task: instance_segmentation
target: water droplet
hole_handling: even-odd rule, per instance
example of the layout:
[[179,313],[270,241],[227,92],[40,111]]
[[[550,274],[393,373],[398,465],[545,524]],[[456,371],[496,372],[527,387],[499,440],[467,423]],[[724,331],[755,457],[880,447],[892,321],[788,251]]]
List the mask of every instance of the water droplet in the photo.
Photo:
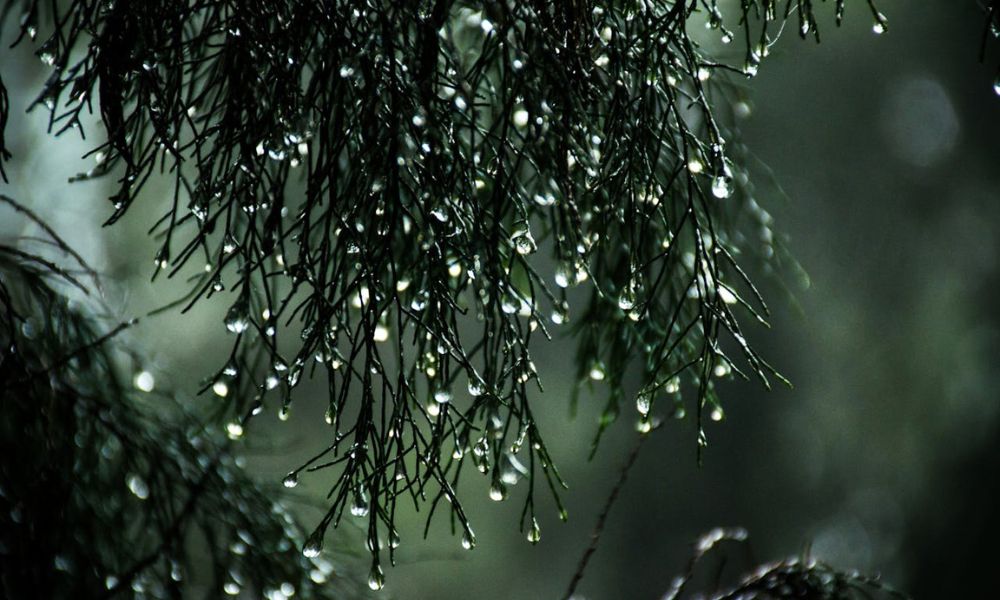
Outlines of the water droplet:
[[617,301],[618,307],[624,311],[628,311],[635,307],[637,303],[637,296],[634,284],[630,284],[623,289]]
[[733,192],[732,178],[726,175],[719,175],[714,178],[712,184],[712,194],[719,199],[725,199],[732,196]]
[[303,556],[310,558],[315,558],[320,555],[322,548],[322,535],[317,532],[314,532],[303,546],[302,551]]
[[470,529],[466,528],[463,533],[461,542],[463,549],[470,550],[474,548],[476,544],[476,538],[474,534]]
[[529,542],[533,544],[537,544],[540,540],[540,528],[538,523],[536,519],[532,516],[532,523],[526,537]]
[[515,111],[513,115],[513,121],[516,127],[521,128],[527,126],[530,117],[528,112],[524,109],[520,109]]
[[596,381],[601,381],[605,379],[606,375],[605,367],[602,362],[595,362],[591,367],[589,374],[590,379]]
[[143,478],[136,474],[129,474],[126,481],[128,488],[132,494],[141,500],[146,500],[149,496],[149,489],[147,484]]
[[229,310],[224,321],[227,329],[232,333],[241,334],[249,327],[248,308],[246,301],[240,300],[235,303]]
[[376,342],[386,342],[389,338],[389,332],[388,328],[384,325],[380,323],[375,328],[373,335],[373,340]]
[[500,481],[494,481],[490,488],[489,495],[490,499],[497,502],[502,501],[506,498],[506,492],[507,494],[506,486]]
[[526,224],[522,224],[519,228],[514,231],[511,238],[518,254],[525,255],[532,253],[538,248]]
[[575,271],[572,266],[567,263],[560,263],[557,267],[555,272],[554,279],[557,286],[561,288],[566,288],[575,282]]
[[710,417],[712,421],[718,422],[724,420],[724,413],[721,407],[714,407],[710,413]]
[[506,314],[514,314],[520,309],[521,302],[517,295],[510,290],[508,290],[501,295],[501,310]]
[[569,307],[567,302],[563,302],[554,308],[551,316],[551,320],[554,324],[559,325],[567,323],[569,320]]
[[434,400],[438,403],[442,404],[450,402],[452,398],[452,395],[450,391],[442,389],[435,392],[434,395]]
[[213,393],[220,397],[224,398],[228,395],[229,391],[228,386],[225,382],[221,381],[215,381],[212,387]]
[[995,93],[999,96],[1000,96],[1000,74],[998,74],[994,81],[993,85],[993,89]]
[[880,35],[884,33],[887,29],[887,20],[885,16],[881,13],[877,13],[875,17],[875,21],[872,28],[873,32]]
[[428,415],[433,418],[439,416],[441,412],[441,408],[440,404],[435,401],[431,400],[425,403],[425,409]]
[[368,514],[369,510],[367,499],[363,491],[358,490],[354,495],[354,498],[350,510],[351,514],[356,517],[364,517]]
[[698,174],[702,172],[704,168],[703,163],[699,159],[695,158],[690,158],[687,166],[689,171],[693,174]]
[[150,392],[154,389],[155,383],[155,378],[149,371],[143,370],[135,375],[133,382],[135,387],[142,392]]
[[234,596],[239,595],[241,591],[241,587],[236,583],[231,581],[225,583],[223,588],[225,593],[228,595]]
[[231,422],[226,425],[226,429],[227,435],[231,440],[236,440],[242,437],[244,433],[244,428],[240,423],[236,422]]
[[652,396],[647,393],[640,393],[637,397],[636,402],[636,406],[637,410],[642,416],[646,416],[650,412]]
[[728,376],[731,372],[731,368],[728,362],[722,361],[715,365],[713,372],[715,376],[720,378]]
[[471,396],[476,397],[482,395],[485,390],[482,383],[476,379],[469,380],[468,391]]
[[298,478],[297,473],[291,471],[282,481],[284,487],[289,488],[295,488],[298,484]]
[[368,585],[371,590],[376,591],[383,588],[385,579],[384,574],[380,566],[376,564],[371,569],[368,580]]

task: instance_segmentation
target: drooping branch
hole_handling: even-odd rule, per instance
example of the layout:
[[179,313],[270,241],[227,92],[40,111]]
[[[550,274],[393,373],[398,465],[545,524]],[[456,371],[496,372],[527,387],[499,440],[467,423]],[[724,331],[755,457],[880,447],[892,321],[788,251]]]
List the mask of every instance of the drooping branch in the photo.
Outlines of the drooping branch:
[[[398,500],[447,506],[470,548],[475,536],[455,489],[466,462],[488,477],[490,496],[501,501],[522,477],[529,481],[521,519],[536,523],[534,493],[540,472],[556,499],[562,482],[532,414],[530,389],[541,385],[529,350],[536,339],[568,330],[578,342],[577,370],[580,383],[601,382],[609,392],[599,431],[615,421],[626,398],[625,373],[639,372],[639,430],[653,428],[657,404],[665,401],[679,415],[693,408],[700,446],[705,444],[704,421],[724,416],[713,378],[757,377],[766,385],[778,375],[748,343],[744,320],[765,321],[769,310],[744,267],[777,260],[771,216],[757,203],[739,150],[729,145],[732,80],[752,76],[789,19],[797,23],[799,36],[819,39],[817,15],[810,0],[745,0],[725,14],[717,2],[414,2],[198,1],[45,2],[22,0],[6,2],[5,9],[20,14],[20,41],[38,42],[37,55],[51,73],[34,106],[48,112],[54,134],[80,129],[97,102],[104,136],[92,153],[98,164],[78,179],[108,176],[117,181],[108,224],[149,199],[140,192],[154,178],[172,183],[173,193],[154,230],[160,242],[154,274],[194,276],[184,307],[224,294],[230,306],[224,324],[234,339],[232,355],[204,387],[218,395],[228,435],[240,438],[265,408],[286,418],[302,376],[326,376],[330,438],[326,451],[290,473],[285,484],[294,486],[301,472],[330,472],[330,507],[307,546],[314,550],[345,512],[367,520],[374,584],[381,583],[380,539],[399,540],[394,520]],[[719,51],[691,32],[704,24],[729,52]],[[885,30],[885,18],[869,3],[877,29]],[[838,24],[846,2],[833,5]]]

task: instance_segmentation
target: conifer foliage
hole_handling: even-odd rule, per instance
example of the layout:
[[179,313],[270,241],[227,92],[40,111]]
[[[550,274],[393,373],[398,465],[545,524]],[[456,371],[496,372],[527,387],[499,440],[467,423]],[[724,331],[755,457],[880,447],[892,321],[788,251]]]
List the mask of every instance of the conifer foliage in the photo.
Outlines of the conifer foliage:
[[[608,390],[601,430],[615,420],[626,400],[625,373],[638,372],[639,431],[651,431],[662,403],[676,416],[692,413],[704,446],[703,419],[723,417],[712,377],[757,377],[766,384],[778,374],[748,344],[742,321],[766,319],[767,307],[742,265],[780,266],[782,254],[729,132],[734,80],[751,77],[785,27],[819,40],[817,8],[829,8],[839,24],[846,2],[747,0],[722,6],[707,0],[664,2],[414,1],[410,2],[81,0],[58,3],[10,0],[3,7],[19,19],[20,43],[31,43],[50,73],[32,108],[48,111],[52,133],[82,132],[88,112],[99,112],[102,130],[92,148],[98,165],[78,178],[110,177],[118,184],[109,208],[109,225],[146,200],[140,192],[153,179],[170,181],[173,201],[154,229],[160,241],[154,275],[195,277],[181,310],[216,295],[230,306],[225,323],[234,351],[206,387],[222,392],[231,437],[253,430],[253,417],[266,408],[287,416],[302,375],[324,377],[328,385],[330,437],[328,449],[288,475],[292,487],[303,470],[326,472],[331,505],[309,541],[314,548],[346,512],[367,519],[374,576],[380,574],[380,538],[393,555],[397,503],[429,504],[428,521],[443,505],[471,547],[475,535],[454,489],[467,462],[486,476],[490,496],[500,501],[521,477],[528,479],[520,524],[533,542],[539,538],[534,491],[541,484],[557,495],[562,482],[532,415],[530,387],[542,387],[530,350],[564,329],[576,337],[578,378]],[[701,47],[703,25],[732,51],[717,56]],[[857,3],[883,32],[887,21],[871,4]]]
[[[134,386],[121,378],[120,363],[140,361],[125,344],[109,343],[132,323],[105,331],[106,319],[95,318],[83,302],[68,300],[68,286],[80,293],[95,284],[93,271],[28,209],[2,195],[0,201],[40,225],[46,235],[31,252],[0,244],[0,455],[4,456],[0,477],[0,594],[5,598],[188,598],[199,589],[234,595],[248,587],[264,599],[362,597],[364,575],[349,569],[358,562],[329,554],[305,556],[299,551],[308,531],[295,521],[271,488],[256,483],[244,472],[226,437],[209,431],[166,391],[155,391],[151,374],[141,371]],[[48,244],[72,264],[64,268],[40,257]]]

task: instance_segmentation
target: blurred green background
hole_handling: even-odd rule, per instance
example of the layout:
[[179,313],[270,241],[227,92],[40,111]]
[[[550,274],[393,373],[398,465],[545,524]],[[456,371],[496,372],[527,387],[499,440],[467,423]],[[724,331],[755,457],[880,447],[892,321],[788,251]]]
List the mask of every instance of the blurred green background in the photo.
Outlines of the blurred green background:
[[[860,2],[850,3],[844,28],[823,20],[823,45],[800,41],[789,32],[742,91],[751,110],[741,122],[742,139],[788,195],[760,194],[812,281],[808,289],[794,288],[794,302],[774,287],[769,295],[775,314],[772,330],[753,329],[750,337],[796,387],[766,392],[753,383],[725,384],[726,419],[708,429],[710,443],[701,469],[695,462],[695,429],[690,421],[670,422],[645,445],[578,593],[589,599],[660,598],[685,565],[695,537],[718,525],[748,527],[753,558],[759,561],[791,556],[809,545],[811,554],[839,566],[878,574],[918,598],[988,597],[998,559],[1000,450],[997,391],[1000,380],[1000,312],[994,295],[1000,290],[1000,100],[991,89],[1000,46],[983,65],[976,60],[984,17],[975,0],[911,2],[879,1],[890,22],[886,35],[872,34],[870,13]],[[488,481],[468,475],[464,491],[479,543],[474,552],[465,552],[440,519],[428,540],[420,540],[423,515],[408,515],[401,529],[400,565],[388,571],[387,596],[402,598],[552,598],[562,593],[589,538],[594,521],[634,438],[631,413],[612,429],[594,461],[586,460],[603,397],[583,397],[577,418],[568,420],[573,368],[569,340],[534,349],[547,392],[536,396],[536,413],[570,489],[565,498],[571,519],[563,525],[549,501],[541,514],[542,541],[531,547],[517,529],[522,489],[501,504],[487,500]],[[80,157],[88,146],[71,135],[58,142],[44,138],[45,115],[23,112],[44,74],[25,45],[0,53],[4,77],[13,94],[11,183],[0,189],[36,208],[106,275],[106,302],[120,319],[143,313],[183,290],[183,282],[149,282],[155,245],[144,235],[158,211],[136,208],[113,230],[99,227],[110,211],[104,181],[66,185],[67,177],[90,168]],[[213,402],[208,396],[194,397],[198,380],[224,362],[228,348],[221,321],[225,299],[183,316],[171,314],[147,320],[129,335],[148,352],[158,386],[175,386],[193,407]],[[321,389],[304,389],[287,424],[273,416],[246,441],[249,463],[261,476],[277,480],[327,441]],[[321,498],[325,474],[306,477],[295,492],[305,498]],[[6,211],[0,214],[0,237],[22,233],[21,222]],[[360,538],[348,528],[330,535],[361,551]],[[150,189],[147,208],[168,200]],[[301,503],[308,519],[316,516],[308,501]]]

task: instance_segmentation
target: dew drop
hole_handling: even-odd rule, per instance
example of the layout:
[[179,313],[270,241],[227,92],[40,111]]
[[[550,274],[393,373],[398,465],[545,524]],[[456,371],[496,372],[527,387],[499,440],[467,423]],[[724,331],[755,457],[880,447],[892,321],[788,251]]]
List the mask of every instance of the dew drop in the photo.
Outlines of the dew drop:
[[310,558],[315,558],[320,555],[322,548],[322,536],[319,536],[314,533],[305,544],[302,549],[303,556]]
[[733,193],[732,178],[725,175],[719,175],[714,178],[712,184],[712,194],[719,199],[726,199],[732,196]]
[[541,535],[540,532],[540,528],[537,521],[533,516],[532,520],[532,524],[528,532],[526,537],[529,542],[533,544],[537,544],[540,540]]
[[622,292],[618,299],[617,303],[619,308],[625,311],[628,311],[635,307],[637,300],[637,296],[634,285],[629,284]]
[[134,386],[139,390],[143,392],[150,392],[154,389],[155,383],[155,378],[149,371],[143,370],[136,374],[133,380]]
[[236,440],[240,438],[244,435],[244,428],[240,423],[236,422],[231,422],[226,425],[226,429],[227,435],[231,440]]
[[298,484],[298,478],[297,473],[291,471],[282,481],[284,487],[289,488],[295,488]]
[[367,500],[363,492],[359,491],[355,493],[350,510],[351,514],[356,517],[365,517],[369,511]]
[[642,393],[637,396],[636,402],[636,406],[637,410],[642,416],[646,416],[649,412],[651,407],[651,395],[646,393]]
[[524,225],[512,234],[512,239],[516,252],[521,255],[526,255],[533,252],[538,248],[529,230],[526,225]]
[[589,372],[589,378],[594,381],[601,381],[605,379],[606,375],[605,367],[602,362],[595,362],[592,366]]
[[499,502],[499,501],[503,501],[506,497],[507,492],[506,487],[503,483],[499,481],[495,481],[491,486],[489,493],[489,496],[491,500]]
[[379,565],[374,565],[370,572],[368,580],[368,585],[371,590],[376,591],[382,589],[384,586],[384,573]]
[[247,305],[244,301],[239,301],[231,307],[228,312],[225,319],[225,325],[228,331],[232,333],[241,334],[248,328],[249,323]]
[[461,543],[463,548],[467,550],[471,550],[475,547],[476,543],[476,539],[474,534],[471,530],[467,528],[463,533]]
[[146,500],[149,496],[149,489],[147,484],[143,478],[136,474],[129,474],[126,481],[128,488],[132,494],[141,500]]

